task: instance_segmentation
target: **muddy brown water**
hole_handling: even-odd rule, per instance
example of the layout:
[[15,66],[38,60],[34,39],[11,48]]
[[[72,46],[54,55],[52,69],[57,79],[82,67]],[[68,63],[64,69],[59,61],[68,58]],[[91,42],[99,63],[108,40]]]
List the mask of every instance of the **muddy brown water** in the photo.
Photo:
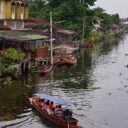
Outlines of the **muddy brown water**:
[[69,67],[65,66],[59,67],[54,67],[53,71],[45,75],[41,75],[37,73],[29,73],[25,75],[20,79],[16,81],[16,85],[10,86],[4,86],[0,85],[0,127],[5,128],[55,128],[53,125],[49,124],[46,120],[42,119],[38,113],[34,110],[32,108],[29,104],[27,97],[31,97],[35,93],[45,93],[52,96],[70,101],[76,102],[78,104],[76,105],[62,106],[64,107],[68,107],[74,112],[74,117],[79,120],[78,124],[83,128],[128,128],[128,70],[127,66],[128,62],[128,35],[125,35],[122,40],[115,43],[101,43],[97,46],[90,49],[82,48],[78,54],[77,52],[78,60],[77,65]]

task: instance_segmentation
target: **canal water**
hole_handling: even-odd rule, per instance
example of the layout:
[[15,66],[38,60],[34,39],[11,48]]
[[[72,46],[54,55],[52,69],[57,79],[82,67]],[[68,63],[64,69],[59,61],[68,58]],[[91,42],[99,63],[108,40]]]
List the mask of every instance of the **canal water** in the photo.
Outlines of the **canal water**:
[[83,128],[128,128],[128,65],[128,35],[124,35],[123,39],[114,43],[101,43],[93,48],[82,48],[78,54],[77,52],[78,60],[77,65],[69,67],[65,66],[61,67],[54,67],[53,71],[45,75],[41,75],[37,73],[27,74],[19,80],[17,80],[16,85],[10,86],[4,86],[0,85],[0,127],[5,128],[56,128],[45,120],[41,118],[39,114],[34,110],[33,110],[28,101],[28,97],[30,97],[35,93],[45,93],[52,96],[70,101],[76,102],[76,105],[62,106],[64,107],[68,107],[74,112],[74,117],[79,120],[78,124]]

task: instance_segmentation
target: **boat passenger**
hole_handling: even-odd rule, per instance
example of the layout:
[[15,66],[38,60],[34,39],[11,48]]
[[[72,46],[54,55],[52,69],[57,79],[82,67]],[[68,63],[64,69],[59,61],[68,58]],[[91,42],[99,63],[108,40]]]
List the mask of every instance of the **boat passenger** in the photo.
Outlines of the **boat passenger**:
[[54,107],[53,109],[52,107],[51,112],[52,115],[56,115],[56,112]]
[[48,103],[49,105],[49,100],[48,100],[43,101],[47,104]]
[[39,97],[33,97],[34,100],[38,102],[40,99]]
[[73,112],[71,110],[67,109],[66,108],[63,112],[63,118],[66,120],[70,120],[72,118],[72,114]]
[[40,100],[42,101],[40,105],[42,108],[45,104],[44,99],[42,99]]
[[44,102],[44,106],[42,107],[44,110],[48,110],[47,109],[49,106],[49,104]]
[[55,108],[56,108],[56,106],[52,100],[50,103],[50,107],[49,105],[50,109]]
[[42,101],[39,97],[35,97],[35,100],[38,105],[40,105]]
[[61,106],[62,105],[57,105],[59,106],[55,109],[57,116],[57,117],[62,118],[63,116],[63,110]]
[[48,112],[49,115],[50,113],[49,102],[48,102],[41,108]]

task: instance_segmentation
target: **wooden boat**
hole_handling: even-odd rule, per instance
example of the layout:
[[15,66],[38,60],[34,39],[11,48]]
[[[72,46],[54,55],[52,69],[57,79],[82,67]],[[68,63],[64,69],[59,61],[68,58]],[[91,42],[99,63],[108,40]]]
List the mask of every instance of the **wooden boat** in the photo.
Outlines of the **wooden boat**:
[[75,56],[71,55],[70,54],[67,58],[66,63],[69,65],[73,65],[77,63],[77,60]]
[[34,94],[35,96],[31,98],[29,98],[30,102],[33,106],[42,116],[56,125],[62,128],[80,128],[77,124],[78,120],[72,117],[68,120],[58,118],[57,116],[51,114],[47,114],[49,113],[45,110],[43,109],[42,108],[38,102],[39,98],[45,99],[55,102],[53,103],[68,104],[71,102],[66,102],[62,100],[52,97],[49,96],[44,94]]
[[96,45],[92,42],[88,42],[84,45],[87,47],[92,47]]
[[62,57],[57,57],[55,61],[54,61],[56,66],[57,64],[58,66],[61,65],[65,65],[66,64],[66,60],[65,57],[61,56]]
[[51,71],[52,69],[52,65],[48,65],[40,69],[40,72],[43,73],[47,73]]

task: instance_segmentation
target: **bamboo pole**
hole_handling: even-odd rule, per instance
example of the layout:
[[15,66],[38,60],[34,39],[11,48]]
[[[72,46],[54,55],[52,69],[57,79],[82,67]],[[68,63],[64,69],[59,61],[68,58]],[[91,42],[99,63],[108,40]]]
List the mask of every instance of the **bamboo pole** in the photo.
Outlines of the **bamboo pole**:
[[84,41],[85,29],[85,15],[84,18],[83,23],[83,27],[82,38],[81,45],[83,45]]
[[53,65],[53,48],[52,50],[53,44],[53,39],[52,26],[52,12],[50,12],[50,49],[51,55],[50,53],[51,57],[51,65]]

